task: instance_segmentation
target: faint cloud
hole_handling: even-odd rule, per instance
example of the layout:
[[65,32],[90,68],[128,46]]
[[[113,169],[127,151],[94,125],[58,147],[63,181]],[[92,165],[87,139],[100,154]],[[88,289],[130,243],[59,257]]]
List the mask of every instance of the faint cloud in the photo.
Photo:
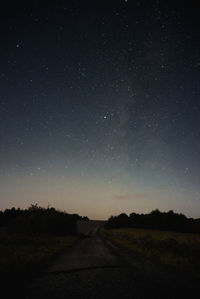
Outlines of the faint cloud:
[[147,194],[145,193],[132,193],[134,194],[129,194],[115,195],[115,196],[114,198],[118,200],[124,200],[133,199],[146,198],[147,196]]
[[130,195],[128,194],[124,194],[126,195],[117,195],[116,194],[115,199],[123,200],[131,198],[130,197]]

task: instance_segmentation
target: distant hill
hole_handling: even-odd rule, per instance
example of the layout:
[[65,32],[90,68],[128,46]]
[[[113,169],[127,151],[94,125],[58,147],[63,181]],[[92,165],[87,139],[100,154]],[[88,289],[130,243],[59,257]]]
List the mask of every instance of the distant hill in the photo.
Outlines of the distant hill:
[[96,231],[101,227],[105,225],[105,221],[97,220],[92,220],[86,221],[82,220],[78,220],[77,223],[77,232],[80,234],[88,235],[92,235],[95,234]]

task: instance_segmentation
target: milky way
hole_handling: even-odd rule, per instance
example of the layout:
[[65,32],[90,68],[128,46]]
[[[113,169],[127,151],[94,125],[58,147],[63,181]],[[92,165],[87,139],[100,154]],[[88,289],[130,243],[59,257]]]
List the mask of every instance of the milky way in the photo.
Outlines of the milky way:
[[110,1],[106,4],[96,2],[92,4],[86,1],[51,1],[42,3],[35,1],[27,3],[20,1],[18,5],[7,7],[1,5],[0,94],[0,208],[14,207],[27,207],[32,203],[37,203],[42,206],[50,205],[69,212],[74,212],[94,218],[105,219],[111,215],[123,212],[149,212],[156,208],[165,211],[171,209],[193,217],[199,217],[200,201],[200,163],[199,159],[200,147],[200,55],[199,10],[193,6],[188,7],[180,6],[174,1]]

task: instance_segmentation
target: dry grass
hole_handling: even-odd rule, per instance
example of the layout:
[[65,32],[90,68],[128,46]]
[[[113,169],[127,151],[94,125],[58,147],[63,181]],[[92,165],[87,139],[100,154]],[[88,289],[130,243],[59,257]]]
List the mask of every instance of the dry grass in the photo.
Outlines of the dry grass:
[[9,275],[19,273],[26,273],[30,272],[39,265],[53,256],[57,253],[67,248],[77,240],[76,236],[57,237],[47,236],[39,236],[35,237],[31,236],[11,235],[0,236],[0,275]]
[[200,235],[196,234],[171,232],[142,229],[126,228],[128,229],[118,229],[104,230],[103,233],[106,237],[115,242],[130,249],[143,254],[149,257],[156,259],[165,264],[177,267],[183,270],[188,270],[200,274]]

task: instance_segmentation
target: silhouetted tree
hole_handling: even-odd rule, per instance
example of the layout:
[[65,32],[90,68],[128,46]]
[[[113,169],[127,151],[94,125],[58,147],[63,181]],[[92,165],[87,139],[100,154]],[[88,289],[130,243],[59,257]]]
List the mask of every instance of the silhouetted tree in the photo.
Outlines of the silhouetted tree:
[[157,209],[147,214],[138,214],[133,212],[128,216],[123,213],[117,216],[111,216],[105,224],[106,228],[116,228],[129,227],[142,228],[162,230],[166,230],[184,232],[196,232],[200,233],[200,219],[191,219],[193,218],[188,219],[185,215],[176,213],[172,210],[165,212],[161,212]]
[[77,214],[69,214],[65,212],[59,211],[54,208],[50,207],[46,208],[41,207],[36,204],[32,204],[28,209],[24,210],[16,209],[14,208],[10,209],[6,209],[4,212],[0,210],[0,226],[4,226],[8,228],[8,232],[13,233],[43,234],[63,235],[68,234],[72,234],[76,233],[76,222],[79,220],[88,220],[88,217],[82,217]]

